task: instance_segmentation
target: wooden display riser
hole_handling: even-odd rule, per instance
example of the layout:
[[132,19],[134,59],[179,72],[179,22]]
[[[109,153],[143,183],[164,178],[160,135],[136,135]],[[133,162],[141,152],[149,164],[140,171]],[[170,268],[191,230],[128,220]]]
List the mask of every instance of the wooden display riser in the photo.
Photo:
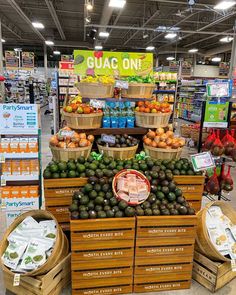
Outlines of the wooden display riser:
[[229,262],[216,262],[212,261],[197,251],[196,250],[194,254],[193,271],[193,279],[212,292],[215,292],[224,286],[228,283],[234,278],[236,277],[236,272],[232,271],[231,263]]
[[72,261],[71,267],[72,271],[72,294],[78,295],[95,294],[123,294],[132,292],[133,278],[133,268],[135,233],[135,218],[114,218],[110,219],[78,220],[71,220],[71,239]]
[[193,255],[196,231],[196,226],[197,220],[196,216],[158,216],[146,217],[138,216],[137,219],[136,240],[135,255],[134,282],[134,292],[152,292],[172,290],[185,289],[190,288],[191,283]]

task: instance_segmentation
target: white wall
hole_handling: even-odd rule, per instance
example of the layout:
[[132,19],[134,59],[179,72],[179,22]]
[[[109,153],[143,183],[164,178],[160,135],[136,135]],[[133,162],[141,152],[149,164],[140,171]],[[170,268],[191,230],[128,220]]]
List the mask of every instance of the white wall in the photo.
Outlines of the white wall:
[[215,66],[203,65],[195,65],[194,69],[193,70],[193,76],[198,77],[213,77],[211,78],[219,77],[219,67]]

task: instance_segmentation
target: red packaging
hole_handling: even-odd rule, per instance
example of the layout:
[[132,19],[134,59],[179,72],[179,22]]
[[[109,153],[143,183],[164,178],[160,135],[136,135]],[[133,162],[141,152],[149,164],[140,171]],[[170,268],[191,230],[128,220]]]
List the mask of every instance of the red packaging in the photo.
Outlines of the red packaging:
[[213,143],[211,147],[211,152],[213,156],[221,156],[224,152],[224,147],[220,139],[219,134],[219,130],[217,130],[217,133],[216,138]]
[[216,137],[215,133],[213,129],[211,129],[210,133],[206,139],[203,147],[203,150],[210,150],[213,143],[216,138]]
[[206,185],[206,190],[211,194],[215,194],[219,193],[220,189],[220,187],[218,179],[216,172],[216,168],[214,168],[214,173],[209,179]]

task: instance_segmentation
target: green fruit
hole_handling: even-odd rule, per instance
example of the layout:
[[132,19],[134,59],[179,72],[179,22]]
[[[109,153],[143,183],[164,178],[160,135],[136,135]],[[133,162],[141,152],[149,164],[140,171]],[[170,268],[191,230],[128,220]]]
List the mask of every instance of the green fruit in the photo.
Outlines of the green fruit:
[[171,193],[168,193],[167,197],[170,202],[172,202],[176,200],[176,197],[174,193],[173,192],[169,192]]
[[114,205],[112,209],[113,211],[114,212],[118,212],[119,211],[119,207],[115,205],[115,207]]
[[155,203],[156,199],[156,198],[155,194],[150,193],[149,197],[148,197],[147,201],[151,204]]
[[178,210],[181,215],[185,215],[188,214],[188,209],[186,207],[182,206],[180,206],[180,208]]
[[187,175],[194,175],[194,171],[189,169],[187,172]]
[[80,205],[79,207],[79,211],[86,211],[87,209],[88,208],[84,205]]
[[151,185],[151,191],[152,193],[156,193],[158,191],[157,186],[153,185]]
[[80,173],[80,177],[83,178],[87,177],[85,176],[87,175],[83,172],[84,173]]
[[126,202],[123,200],[121,200],[118,204],[119,209],[121,210],[125,210],[128,206],[127,202]]
[[109,165],[109,167],[108,165],[109,169],[113,170],[114,169],[115,169],[117,165],[116,161],[112,161]]
[[189,208],[187,209],[188,211],[188,215],[195,215],[195,210],[193,208]]
[[78,206],[75,204],[71,204],[69,208],[70,213],[71,212],[76,211],[78,211]]
[[126,207],[125,211],[125,215],[128,217],[133,217],[135,214],[135,209],[133,207],[127,206],[129,207]]
[[154,166],[154,162],[153,161],[148,159],[146,163],[148,167],[148,168],[152,168]]
[[100,205],[96,205],[95,207],[95,211],[98,212],[103,210],[103,207]]
[[152,212],[154,216],[158,216],[162,214],[161,213],[159,209],[153,209]]
[[118,204],[118,200],[114,197],[113,197],[109,200],[110,202],[111,207],[113,207],[117,205]]
[[118,169],[116,170],[120,170],[118,171],[123,170],[123,166],[118,165],[116,168]]
[[176,189],[176,185],[172,182],[170,182],[168,186],[169,190],[172,192],[174,192]]
[[152,209],[148,208],[144,210],[145,217],[146,216],[152,216]]
[[95,206],[93,202],[91,201],[89,201],[88,205],[87,203],[87,208],[90,210],[94,209]]
[[108,165],[110,162],[109,158],[105,157],[103,159],[103,163],[106,165]]
[[88,179],[88,183],[91,183],[93,185],[98,182],[98,178],[95,176],[90,176]]
[[149,201],[144,201],[141,206],[143,209],[146,209],[151,207],[151,203],[150,205]]
[[96,197],[95,201],[94,201],[96,205],[103,205],[104,203],[104,198],[99,196],[100,197]]
[[104,206],[111,204],[110,203],[108,199],[104,199]]
[[85,157],[81,156],[77,159],[80,164],[84,164],[85,162]]
[[95,171],[95,173],[98,178],[102,178],[103,177],[103,173],[102,170],[98,169]]
[[94,186],[94,190],[97,192],[101,191],[102,187],[100,184],[95,184]]
[[110,188],[109,184],[104,184],[102,187],[102,191],[106,193],[107,192],[111,189]]
[[178,197],[177,198],[177,203],[182,204],[185,202],[185,198],[181,196],[180,196]]
[[87,169],[88,169],[90,164],[88,163],[90,162],[85,162],[84,165],[86,168]]
[[115,214],[112,210],[108,210],[107,212],[106,210],[106,216],[109,218],[113,218]]
[[53,179],[60,178],[60,174],[55,172],[55,173],[52,174],[52,177]]
[[96,200],[97,195],[98,195],[96,190],[93,190],[89,192],[89,195],[90,199],[94,200],[95,198]]
[[108,178],[113,176],[113,171],[111,170],[105,170],[104,172],[105,176],[109,177]]
[[107,199],[111,199],[113,197],[113,193],[111,192],[106,192],[106,194],[105,195]]
[[124,213],[121,211],[117,211],[116,213],[115,211],[115,216],[116,218],[120,218],[124,216]]
[[103,164],[101,163],[100,162],[99,167],[101,170],[106,168],[107,167]]
[[106,183],[106,179],[105,178],[101,178],[100,177],[99,182],[101,185]]
[[182,169],[181,171],[180,169],[180,175],[186,175],[186,171]]
[[99,196],[104,198],[106,194],[102,191],[99,191],[98,193],[98,197]]
[[89,202],[89,197],[85,195],[86,196],[81,197],[80,202],[81,205],[87,205]]
[[51,173],[54,173],[58,171],[59,170],[57,165],[55,164],[50,165],[50,169],[49,167]]
[[156,194],[158,199],[161,200],[165,198],[165,196],[163,192],[159,191],[158,190],[157,194]]
[[153,179],[157,179],[159,175],[158,176],[158,172],[154,171],[151,171],[151,174],[150,174]]
[[50,171],[46,169],[47,170],[44,170],[43,176],[45,179],[49,179],[52,178],[52,175]]
[[173,192],[175,193],[176,197],[178,197],[182,196],[182,190],[178,188],[175,188],[177,189]]
[[59,171],[61,171],[62,172],[67,170],[67,163],[65,162],[59,162],[58,167]]
[[76,176],[76,172],[74,170],[70,170],[68,173],[68,177],[71,178],[75,178]]
[[174,169],[173,172],[174,175],[180,175],[180,170]]
[[73,197],[73,199],[78,200],[80,200],[82,196],[83,196],[85,195],[81,192],[79,191],[75,191],[77,192],[74,192]]
[[169,184],[170,183],[166,180],[163,180],[161,183],[162,186],[168,186]]
[[61,178],[67,178],[68,174],[67,176],[67,172],[61,172],[60,175]]
[[87,158],[87,162],[88,162],[92,163],[94,159],[93,158],[91,155]]
[[144,216],[144,210],[140,207],[138,208],[136,208],[136,212],[137,216]]
[[106,218],[107,217],[105,211],[98,211],[97,216],[99,218]]
[[145,164],[140,164],[139,166],[141,171],[145,171],[149,169],[148,168],[147,164],[143,163]]
[[77,164],[76,167],[77,171],[81,173],[85,172],[86,168],[83,164]]
[[68,162],[67,165],[67,169],[70,171],[71,170],[75,171],[76,169],[76,164],[73,162]]
[[164,186],[162,187],[162,191],[164,194],[168,194],[169,193],[169,189],[168,186]]
[[161,215],[170,215],[170,211],[168,209],[165,209],[161,210]]
[[93,186],[89,183],[85,185],[84,188],[85,192],[87,192],[87,193],[93,190]]
[[91,210],[87,213],[89,213],[89,218],[92,219],[96,219],[97,215],[97,212],[93,210]]
[[105,205],[107,206],[104,206],[104,211],[112,210],[110,209],[112,208],[108,205]]
[[96,165],[93,163],[92,162],[89,166],[90,169],[94,171],[97,169],[97,165]]
[[85,170],[87,171],[85,172],[87,177],[90,177],[95,176],[95,171],[94,171],[90,169],[87,169],[89,170]]
[[81,211],[79,215],[80,218],[83,219],[88,219],[89,215],[87,211]]
[[159,179],[161,180],[165,180],[166,177],[165,172],[161,171],[159,173]]
[[173,215],[179,215],[179,214],[178,210],[174,209],[170,209],[170,214]]
[[173,180],[173,174],[171,173],[166,173],[166,179],[170,181]]

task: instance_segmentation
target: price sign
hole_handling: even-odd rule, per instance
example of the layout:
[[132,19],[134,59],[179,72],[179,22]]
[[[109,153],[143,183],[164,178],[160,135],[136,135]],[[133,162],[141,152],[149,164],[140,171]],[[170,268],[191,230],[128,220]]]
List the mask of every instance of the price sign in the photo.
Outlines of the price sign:
[[92,99],[91,101],[90,99],[90,106],[95,107],[93,108],[99,109],[104,108],[106,103],[105,101],[101,100]]
[[214,161],[210,152],[204,152],[202,153],[191,155],[191,160],[193,165],[194,171],[199,171],[206,170],[206,169],[215,167],[215,165]]
[[230,87],[229,82],[214,82],[216,83],[208,84],[206,85],[207,89],[207,96],[212,97],[229,97],[230,95]]
[[115,144],[115,140],[116,140],[115,136],[111,135],[102,134],[101,136],[101,140],[104,142],[108,143]]
[[74,131],[64,130],[60,130],[59,133],[60,136],[65,137],[72,137],[74,135]]
[[129,87],[129,83],[127,81],[117,80],[116,79],[115,87],[123,89],[128,89]]

